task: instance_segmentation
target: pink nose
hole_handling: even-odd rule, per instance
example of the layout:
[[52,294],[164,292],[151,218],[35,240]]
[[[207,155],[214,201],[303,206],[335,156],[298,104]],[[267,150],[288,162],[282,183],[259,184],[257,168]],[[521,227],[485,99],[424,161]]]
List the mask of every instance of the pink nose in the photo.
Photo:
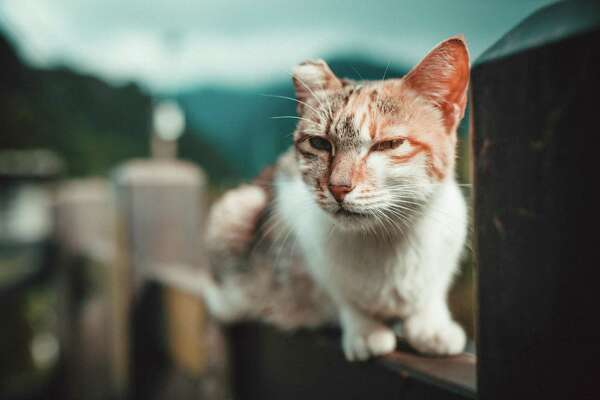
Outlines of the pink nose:
[[337,185],[329,184],[329,189],[332,194],[336,200],[340,203],[344,200],[345,196],[353,190],[353,187],[352,187],[348,185]]

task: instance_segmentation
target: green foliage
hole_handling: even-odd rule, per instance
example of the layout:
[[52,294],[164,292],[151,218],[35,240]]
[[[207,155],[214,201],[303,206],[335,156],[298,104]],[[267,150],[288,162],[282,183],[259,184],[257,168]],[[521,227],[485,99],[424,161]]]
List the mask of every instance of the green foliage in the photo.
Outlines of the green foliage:
[[[105,174],[117,164],[129,158],[148,156],[150,128],[153,99],[134,84],[118,87],[112,86],[96,78],[79,74],[64,68],[47,70],[31,69],[21,63],[10,44],[0,36],[0,61],[5,72],[0,77],[0,117],[1,123],[0,148],[26,149],[31,148],[45,148],[53,150],[65,160],[69,175],[79,176]],[[188,130],[181,140],[181,152],[184,157],[203,165],[211,176],[220,179],[230,173],[227,165],[215,150],[202,141],[200,134],[197,128]]]

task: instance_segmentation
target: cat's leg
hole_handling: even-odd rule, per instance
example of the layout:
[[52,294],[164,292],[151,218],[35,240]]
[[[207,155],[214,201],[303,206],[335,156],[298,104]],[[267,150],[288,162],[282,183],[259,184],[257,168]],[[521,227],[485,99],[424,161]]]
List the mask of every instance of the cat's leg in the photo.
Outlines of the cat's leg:
[[248,305],[249,304],[244,293],[239,288],[231,287],[232,285],[217,284],[210,275],[203,273],[199,277],[199,283],[201,287],[203,300],[210,314],[223,323],[232,323],[241,320],[249,314]]
[[432,210],[445,210],[441,212],[429,214],[429,218],[422,222],[420,234],[423,239],[418,241],[422,246],[418,252],[421,259],[417,269],[418,273],[413,279],[415,286],[419,282],[425,282],[418,292],[418,298],[414,299],[409,315],[404,317],[403,331],[406,338],[411,345],[421,353],[436,355],[448,355],[460,353],[465,348],[466,336],[462,327],[453,320],[447,304],[447,294],[452,282],[452,278],[459,269],[460,259],[466,236],[466,207],[458,186],[454,184],[446,187],[447,191],[445,197],[437,197],[443,200],[438,204],[432,204]]
[[396,336],[393,330],[387,326],[377,321],[372,319],[349,305],[345,305],[340,308],[340,317],[342,328],[342,345],[346,358],[350,361],[361,360],[365,360],[371,357],[390,353],[396,349]]
[[420,352],[425,354],[438,355],[448,355],[457,354],[463,351],[466,343],[466,336],[462,327],[452,319],[451,315],[444,297],[438,297],[432,300],[415,309],[415,311],[405,319],[402,325],[403,334],[410,345]]

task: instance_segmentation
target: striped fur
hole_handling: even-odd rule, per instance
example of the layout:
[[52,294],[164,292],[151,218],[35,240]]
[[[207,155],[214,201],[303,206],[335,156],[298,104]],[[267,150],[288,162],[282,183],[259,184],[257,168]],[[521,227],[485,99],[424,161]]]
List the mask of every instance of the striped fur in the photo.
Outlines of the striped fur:
[[456,271],[466,232],[466,206],[454,178],[456,128],[463,116],[469,77],[468,53],[463,38],[455,37],[442,42],[404,78],[359,82],[338,78],[323,60],[308,61],[295,68],[293,81],[296,89],[299,122],[295,131],[293,148],[281,157],[274,169],[255,184],[243,186],[228,193],[212,208],[207,235],[213,275],[204,279],[207,304],[220,319],[260,318],[286,328],[313,326],[338,321],[344,330],[343,347],[349,360],[359,360],[393,351],[397,335],[383,321],[391,319],[404,320],[403,333],[416,350],[433,354],[453,354],[462,350],[465,340],[464,331],[452,320],[446,304],[447,290]]

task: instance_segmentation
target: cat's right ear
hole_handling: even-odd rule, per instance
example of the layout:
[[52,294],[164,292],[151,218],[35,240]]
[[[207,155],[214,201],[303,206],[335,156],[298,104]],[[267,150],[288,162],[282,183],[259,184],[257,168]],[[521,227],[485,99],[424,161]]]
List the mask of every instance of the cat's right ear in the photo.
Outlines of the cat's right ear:
[[[306,102],[310,97],[314,97],[318,92],[338,89],[342,87],[342,83],[335,75],[323,60],[320,59],[316,60],[309,60],[302,63],[293,69],[293,81],[296,93],[296,98],[302,102]],[[300,112],[302,107],[298,107]]]
[[449,131],[454,131],[465,113],[467,93],[470,73],[469,60],[469,53],[464,38],[460,35],[449,38],[438,45],[415,67],[403,78],[407,85],[438,106],[444,114],[444,118]]

